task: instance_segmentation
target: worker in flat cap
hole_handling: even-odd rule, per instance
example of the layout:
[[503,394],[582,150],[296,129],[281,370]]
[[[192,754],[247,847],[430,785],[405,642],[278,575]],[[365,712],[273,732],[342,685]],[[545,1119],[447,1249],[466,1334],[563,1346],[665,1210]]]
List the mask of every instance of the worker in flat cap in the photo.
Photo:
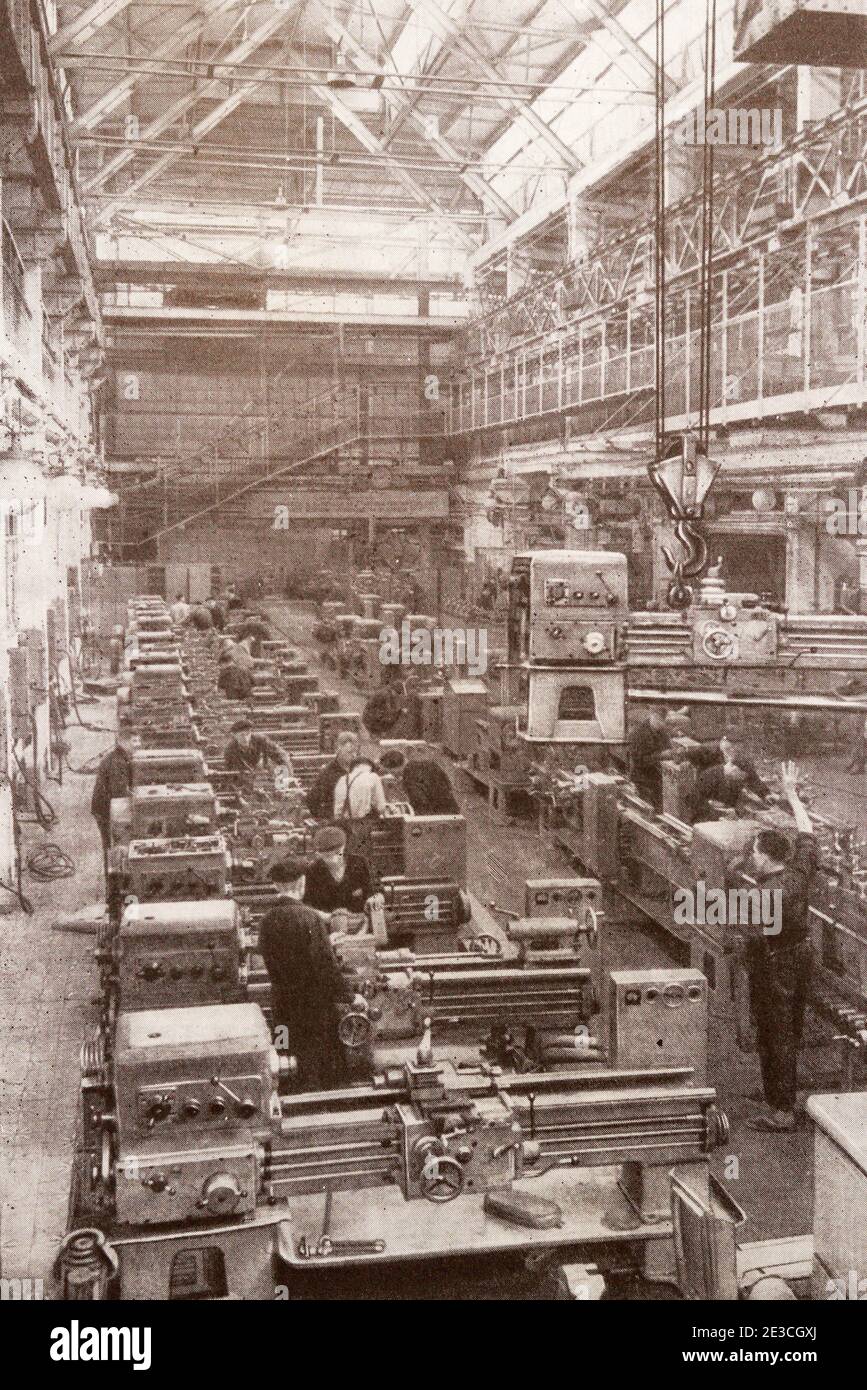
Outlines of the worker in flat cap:
[[340,908],[351,913],[362,913],[367,899],[373,891],[371,876],[366,860],[358,855],[347,852],[347,835],[339,826],[324,826],[316,831],[313,841],[314,861],[307,876],[304,903],[328,914]]
[[224,759],[227,770],[246,773],[250,773],[270,763],[282,764],[286,767],[290,777],[294,776],[290,756],[286,751],[264,734],[254,732],[251,720],[241,719],[232,724],[230,732],[231,736],[225,746]]
[[329,940],[328,926],[319,913],[304,904],[308,862],[300,857],[288,856],[273,866],[269,875],[279,892],[279,900],[263,917],[259,934],[259,947],[272,985],[272,1012],[274,1029],[285,1029],[287,1048],[296,1058],[302,1090],[321,1090],[337,1085],[344,1079],[344,1055],[337,1034],[341,1003],[351,1003],[354,1009],[366,1010],[365,1000],[357,994],[351,977],[342,972]]
[[236,663],[228,652],[224,652],[219,656],[218,665],[217,686],[227,699],[242,701],[249,701],[252,693],[253,684],[251,675]]
[[322,768],[306,795],[306,799],[311,815],[318,820],[331,820],[333,813],[335,787],[339,781],[351,768],[359,753],[359,741],[357,733],[351,730],[344,730],[337,735],[333,758]]

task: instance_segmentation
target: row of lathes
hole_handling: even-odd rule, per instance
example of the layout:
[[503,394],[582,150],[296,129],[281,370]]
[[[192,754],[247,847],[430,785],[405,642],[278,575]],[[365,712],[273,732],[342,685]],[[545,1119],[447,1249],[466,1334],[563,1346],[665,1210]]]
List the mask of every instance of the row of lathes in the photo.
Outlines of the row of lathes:
[[136,1298],[271,1297],[301,1269],[510,1250],[573,1252],[589,1244],[626,1248],[646,1274],[672,1275],[671,1171],[707,1190],[707,1155],[726,1136],[726,1122],[706,1081],[707,985],[698,970],[624,971],[602,978],[600,882],[578,877],[527,882],[524,916],[502,929],[465,889],[465,828],[461,816],[416,816],[397,799],[377,821],[347,828],[352,844],[367,855],[372,889],[357,914],[341,910],[329,918],[329,945],[353,993],[333,1014],[341,1075],[329,1090],[299,1091],[293,1058],[271,1025],[269,980],[257,950],[261,918],[281,897],[268,865],[311,848],[317,827],[307,808],[311,780],[328,760],[335,722],[354,723],[313,687],[286,704],[280,674],[303,675],[297,655],[278,643],[263,652],[246,719],[290,752],[277,777],[226,767],[224,740],[238,717],[238,705],[218,698],[214,639],[175,632],[161,602],[145,598],[131,603],[126,678],[118,700],[123,729],[135,735],[131,794],[112,807],[108,919],[99,941],[102,1024],[83,1049],[82,1138],[68,1233],[59,1264],[63,1292]]

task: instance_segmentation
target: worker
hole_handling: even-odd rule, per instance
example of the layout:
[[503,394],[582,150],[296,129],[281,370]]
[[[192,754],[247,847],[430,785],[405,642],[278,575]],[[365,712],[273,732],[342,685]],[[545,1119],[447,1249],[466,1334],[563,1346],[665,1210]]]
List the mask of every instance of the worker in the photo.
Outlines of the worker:
[[335,786],[333,816],[335,820],[359,821],[380,816],[385,812],[386,799],[381,777],[374,769],[372,759],[366,756],[359,756],[348,771],[342,775]]
[[206,602],[206,607],[211,616],[212,622],[215,629],[219,631],[223,631],[226,623],[226,610],[216,597],[211,596]]
[[194,627],[199,631],[212,631],[214,626],[212,615],[208,608],[202,604],[196,604],[191,608],[190,612],[185,620],[185,624]]
[[662,778],[661,761],[670,746],[670,737],[662,711],[652,707],[645,720],[633,726],[629,734],[629,774],[641,796],[658,808],[662,802]]
[[306,801],[311,814],[316,820],[330,820],[333,814],[334,792],[337,782],[351,768],[359,753],[359,740],[357,734],[350,730],[344,730],[337,736],[334,756],[317,775],[306,796]]
[[132,781],[132,737],[118,730],[114,747],[107,752],[98,765],[92,793],[90,809],[99,829],[102,844],[104,874],[107,887],[108,879],[108,853],[111,843],[110,815],[112,799],[128,797]]
[[751,1098],[765,1100],[769,1111],[748,1121],[749,1127],[766,1132],[790,1132],[795,1126],[798,1054],[813,963],[809,924],[810,886],[819,862],[819,848],[809,814],[797,794],[798,769],[792,762],[782,764],[782,787],[798,832],[792,845],[783,833],[772,828],[759,831],[745,860],[736,867],[732,879],[779,892],[772,930],[756,927],[746,940],[746,964],[752,1013],[755,1021],[762,1080],[762,1093]]
[[272,1015],[275,1028],[285,1028],[288,1047],[297,1060],[301,1088],[308,1091],[327,1089],[342,1080],[342,1053],[337,1034],[340,1001],[351,1002],[356,1009],[366,1010],[366,1004],[342,973],[330,943],[328,927],[317,912],[304,904],[307,862],[299,858],[289,856],[272,867],[270,877],[279,889],[279,901],[265,913],[260,926],[258,944],[272,987]]
[[237,592],[234,582],[230,582],[226,592],[225,601],[227,611],[231,611],[239,609],[243,607],[243,601]]
[[710,750],[703,748],[688,750],[687,757],[691,760],[704,758],[704,764],[699,772],[696,788],[696,820],[708,819],[709,803],[714,802],[731,809],[737,809],[742,791],[747,790],[767,801],[770,797],[770,789],[758,774],[754,764],[743,749],[734,743],[728,735],[724,735]]
[[261,614],[253,613],[243,620],[238,632],[238,641],[248,643],[253,657],[260,657],[263,642],[272,640],[272,630]]
[[692,737],[692,725],[690,711],[685,705],[679,709],[670,711],[665,717],[665,727],[671,739],[687,737]]
[[407,760],[402,772],[402,782],[406,797],[416,815],[435,815],[458,814],[460,809],[447,773],[432,756],[426,747],[410,744],[407,751]]
[[229,652],[233,661],[243,670],[252,676],[255,666],[255,659],[252,652],[252,639],[248,637],[240,641],[233,641],[228,638],[224,639],[225,644],[224,649]]
[[362,715],[362,721],[365,727],[372,736],[379,737],[390,735],[396,737],[396,731],[399,721],[406,718],[409,708],[405,682],[397,673],[398,668],[386,665],[383,669],[384,685],[370,696],[365,705]]
[[339,909],[357,914],[362,912],[373,890],[371,876],[366,860],[358,855],[347,853],[347,835],[339,826],[323,826],[316,831],[313,841],[314,861],[307,876],[304,900],[308,905],[324,912],[333,912]]
[[174,602],[169,609],[173,625],[178,626],[184,624],[191,611],[190,606],[185,600],[182,593],[178,593]]
[[227,699],[245,701],[249,700],[251,695],[253,686],[252,677],[249,672],[245,671],[234,661],[228,652],[224,652],[219,656],[217,683],[218,689],[225,695]]
[[247,719],[240,719],[233,724],[230,731],[231,736],[225,747],[224,754],[226,770],[242,772],[251,772],[270,763],[279,763],[286,767],[290,776],[294,776],[289,754],[272,740],[262,733],[254,733],[252,723]]
[[118,675],[122,666],[125,644],[125,636],[123,627],[119,625],[114,625],[109,642],[110,674]]
[[[765,798],[769,795],[769,787],[758,774],[756,767],[744,748],[736,743],[732,733],[724,733],[719,740],[709,744],[703,744],[687,750],[686,757],[701,768],[709,771],[719,771],[723,777],[732,775],[732,769],[737,768],[742,774],[744,786],[758,797]],[[721,786],[722,780],[718,779]]]
[[484,582],[481,588],[479,596],[479,606],[484,610],[488,612],[492,611],[495,605],[498,593],[496,580],[489,577]]

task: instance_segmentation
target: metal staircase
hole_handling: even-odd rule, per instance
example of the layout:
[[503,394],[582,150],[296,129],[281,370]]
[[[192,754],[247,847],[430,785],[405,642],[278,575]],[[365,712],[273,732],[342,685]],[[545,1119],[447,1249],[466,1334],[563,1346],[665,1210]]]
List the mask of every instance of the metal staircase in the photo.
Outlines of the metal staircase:
[[250,400],[215,442],[188,456],[159,462],[149,476],[119,487],[120,507],[109,517],[111,549],[126,555],[175,530],[230,508],[248,493],[274,482],[304,476],[326,460],[335,463],[341,474],[381,443],[417,440],[444,433],[443,416],[412,409],[410,387],[405,388],[404,398],[391,409],[371,411],[366,391],[357,385],[333,387],[292,410],[290,438],[283,416],[263,415],[258,401]]

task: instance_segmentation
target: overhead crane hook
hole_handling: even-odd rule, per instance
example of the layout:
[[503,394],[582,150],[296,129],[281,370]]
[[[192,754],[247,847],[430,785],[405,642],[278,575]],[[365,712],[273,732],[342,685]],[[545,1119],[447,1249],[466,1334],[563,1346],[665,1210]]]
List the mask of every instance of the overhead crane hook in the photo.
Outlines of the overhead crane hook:
[[692,599],[692,587],[684,581],[699,577],[707,564],[708,546],[703,523],[704,501],[720,467],[699,449],[693,435],[682,435],[678,454],[653,460],[648,466],[649,479],[665,504],[667,513],[674,525],[674,533],[684,552],[676,557],[669,546],[662,546],[662,553],[673,576],[667,596],[671,608],[686,608]]

